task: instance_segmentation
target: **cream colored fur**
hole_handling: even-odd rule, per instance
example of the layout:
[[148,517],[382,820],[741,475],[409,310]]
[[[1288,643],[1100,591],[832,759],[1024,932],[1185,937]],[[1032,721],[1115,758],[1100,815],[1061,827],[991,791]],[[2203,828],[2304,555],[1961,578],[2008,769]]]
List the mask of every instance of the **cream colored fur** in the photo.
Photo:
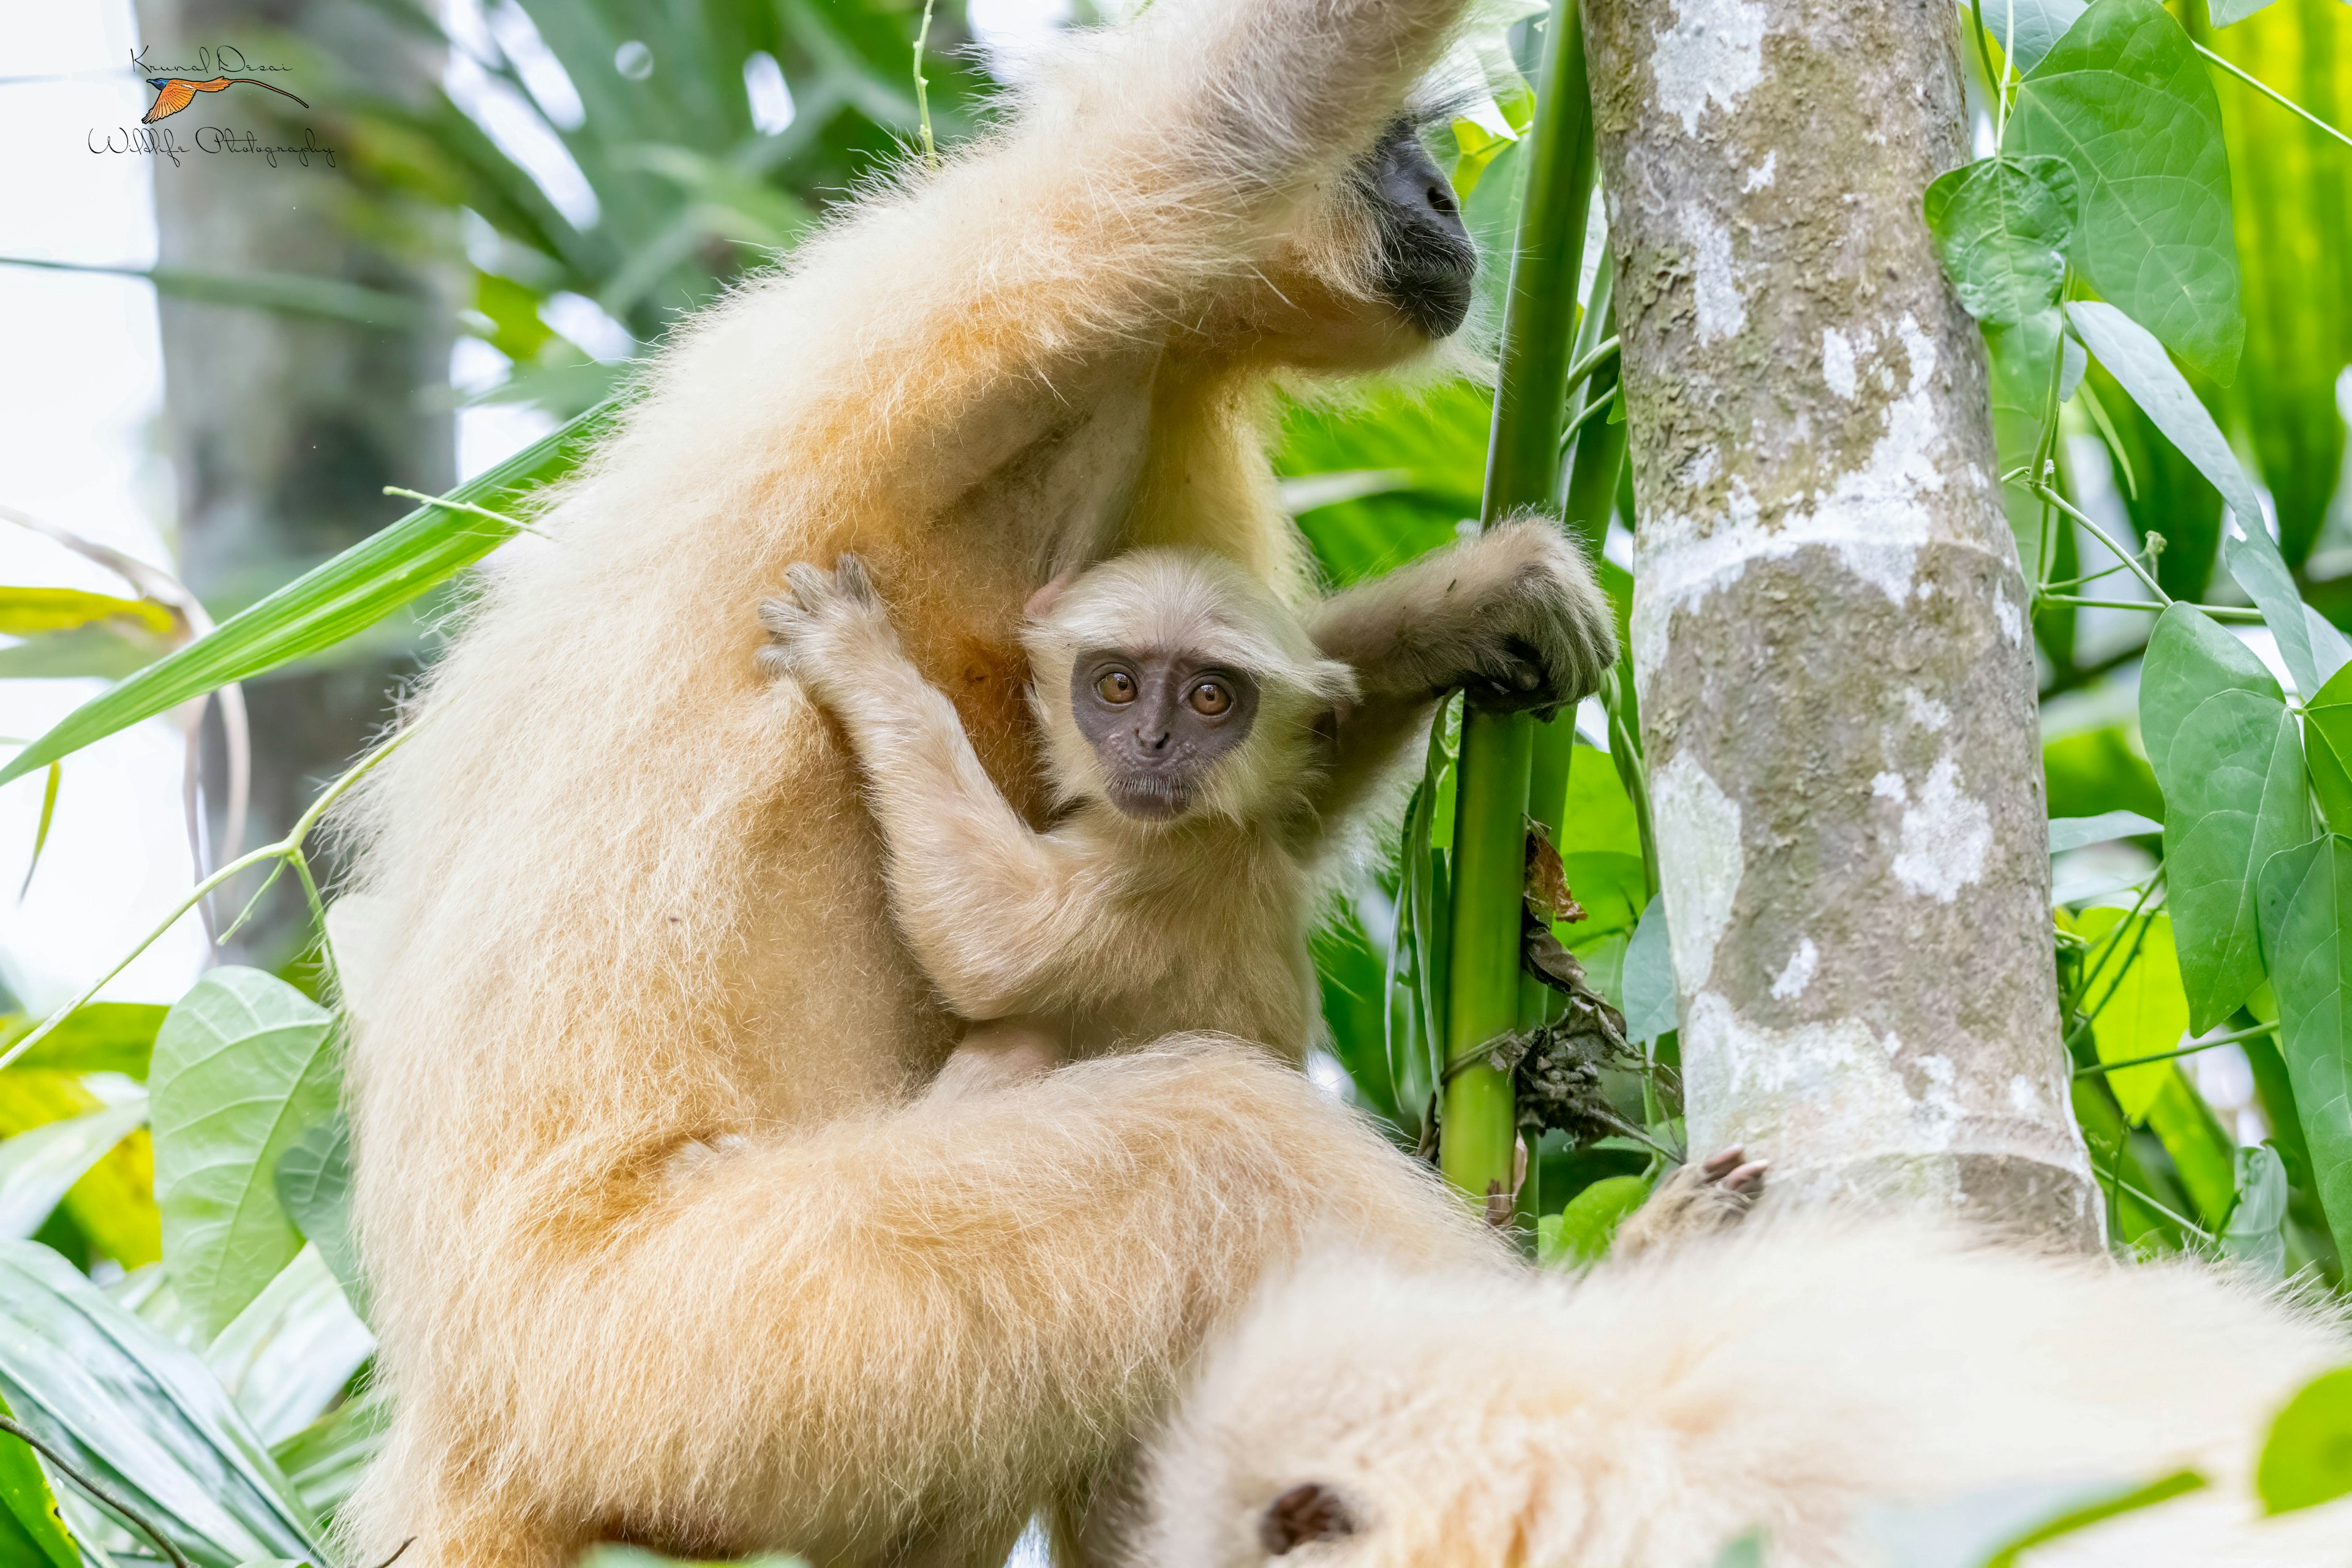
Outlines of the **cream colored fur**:
[[1921,1226],[1796,1215],[1607,1264],[1580,1279],[1497,1270],[1426,1274],[1336,1254],[1269,1288],[1239,1326],[1213,1346],[1180,1416],[1149,1448],[1147,1505],[1129,1552],[1136,1568],[1258,1568],[1269,1560],[1259,1529],[1270,1501],[1303,1482],[1336,1491],[1358,1529],[1283,1554],[1286,1568],[1709,1568],[1724,1546],[1756,1525],[1769,1531],[1775,1568],[1858,1568],[1885,1562],[1870,1518],[1880,1510],[2057,1481],[2134,1484],[2192,1466],[2213,1489],[2029,1555],[2025,1568],[2342,1568],[2352,1562],[2352,1503],[2260,1524],[2248,1478],[2267,1420],[2304,1380],[2352,1356],[2343,1326],[2189,1266],[2143,1267],[2026,1256]]
[[1058,573],[1141,544],[1213,551],[1285,595],[1304,595],[1304,555],[1277,506],[1260,433],[1270,373],[1388,364],[1426,346],[1370,291],[1372,232],[1346,174],[1442,46],[1459,0],[1160,0],[1130,26],[1077,43],[1005,125],[932,174],[910,174],[677,334],[614,438],[485,574],[459,637],[417,700],[413,737],[369,779],[346,816],[372,945],[350,1069],[358,1237],[370,1274],[394,1426],[349,1512],[353,1557],[373,1562],[413,1534],[407,1568],[552,1568],[594,1537],[627,1537],[693,1554],[787,1547],[817,1559],[980,1561],[998,1552],[1039,1500],[1080,1495],[1166,1401],[1180,1364],[1263,1274],[1326,1228],[1425,1263],[1487,1247],[1425,1177],[1274,1061],[1205,1042],[1088,1064],[977,1100],[910,1103],[959,1029],[891,929],[876,833],[841,737],[803,696],[761,677],[751,607],[793,563],[860,552],[890,584],[908,657],[955,701],[980,763],[1024,816],[1041,810],[1017,625],[1030,594]]
[[[887,848],[889,901],[909,946],[950,1007],[971,1022],[1017,1018],[1022,1039],[1050,1037],[1077,1055],[1129,1047],[1174,1030],[1220,1030],[1303,1061],[1317,1000],[1307,935],[1334,852],[1354,825],[1334,804],[1357,807],[1402,793],[1401,744],[1423,729],[1438,688],[1397,672],[1431,669],[1430,642],[1460,650],[1438,682],[1450,687],[1515,636],[1540,644],[1598,625],[1606,649],[1607,605],[1554,524],[1519,524],[1463,544],[1405,573],[1431,603],[1350,639],[1358,667],[1325,658],[1297,616],[1233,563],[1202,552],[1159,549],[1124,553],[1042,594],[1023,635],[1056,817],[1047,831],[1032,830],[987,776],[951,704],[905,656],[881,596],[855,556],[832,570],[793,566],[793,597],[761,606],[773,642],[761,661],[797,680],[845,729]],[[1258,692],[1255,724],[1201,783],[1199,797],[1173,820],[1137,820],[1112,805],[1101,760],[1071,715],[1071,668],[1082,651],[1109,649],[1194,658],[1248,676]],[[1385,745],[1357,744],[1364,682],[1410,694],[1376,730]],[[1391,606],[1409,597],[1384,582],[1318,607],[1318,622],[1343,615],[1356,597]],[[1568,666],[1589,678],[1599,663]]]

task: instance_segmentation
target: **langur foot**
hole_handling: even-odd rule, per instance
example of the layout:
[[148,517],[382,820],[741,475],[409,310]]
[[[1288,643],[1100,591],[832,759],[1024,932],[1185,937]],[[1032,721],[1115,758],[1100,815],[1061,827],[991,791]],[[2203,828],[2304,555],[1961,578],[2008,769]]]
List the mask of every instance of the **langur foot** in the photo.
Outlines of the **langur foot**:
[[1025,1083],[1044,1075],[1062,1063],[1062,1040],[1053,1030],[1023,1021],[1008,1019],[974,1025],[951,1054],[923,1096],[929,1100],[962,1100]]
[[763,600],[758,616],[771,641],[756,655],[761,668],[772,677],[790,676],[817,687],[831,678],[854,682],[859,671],[871,671],[880,660],[901,658],[898,640],[866,569],[859,557],[845,552],[831,573],[803,562],[787,567],[789,596]]
[[1745,1160],[1744,1149],[1735,1146],[1703,1162],[1679,1166],[1662,1182],[1646,1203],[1619,1227],[1610,1251],[1612,1258],[1623,1258],[1721,1231],[1741,1221],[1763,1194],[1768,1162]]

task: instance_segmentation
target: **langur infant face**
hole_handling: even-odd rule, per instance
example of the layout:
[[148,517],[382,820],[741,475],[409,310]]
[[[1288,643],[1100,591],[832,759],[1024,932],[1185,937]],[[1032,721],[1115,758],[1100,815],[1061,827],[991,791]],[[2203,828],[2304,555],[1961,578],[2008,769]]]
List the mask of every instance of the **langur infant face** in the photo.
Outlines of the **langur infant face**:
[[1071,693],[1074,722],[1102,763],[1108,800],[1126,816],[1167,822],[1181,816],[1197,801],[1216,764],[1248,739],[1260,702],[1257,683],[1247,672],[1193,654],[1103,649],[1081,654],[1073,664]]

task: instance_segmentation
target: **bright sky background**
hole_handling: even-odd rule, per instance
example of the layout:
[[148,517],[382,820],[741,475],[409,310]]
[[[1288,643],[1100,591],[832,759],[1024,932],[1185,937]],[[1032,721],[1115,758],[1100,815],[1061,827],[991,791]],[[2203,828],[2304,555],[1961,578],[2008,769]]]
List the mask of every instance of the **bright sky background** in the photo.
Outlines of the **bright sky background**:
[[[157,440],[163,375],[156,299],[143,280],[0,266],[0,311],[11,374],[0,378],[0,502],[168,569],[175,519],[173,476]],[[0,789],[0,974],[36,1013],[68,1000],[160,920],[193,879],[180,804],[181,741],[170,722],[157,719],[68,758],[50,839],[26,899],[16,901],[37,823],[42,786],[37,776]],[[0,145],[6,146],[8,202],[0,203],[0,255],[141,268],[156,260],[153,173],[143,157],[91,154],[87,132],[137,123],[147,95],[123,69],[139,39],[131,0],[10,4],[10,79],[0,84]],[[110,573],[26,531],[0,522],[0,582],[125,592]],[[451,66],[450,87],[557,194],[567,185],[561,146],[480,91],[481,72],[460,58]],[[204,936],[190,916],[103,993],[122,999],[173,1000],[205,963]],[[32,738],[100,688],[100,681],[0,681],[0,735]],[[478,472],[538,436],[548,423],[530,409],[487,407],[460,416],[459,458],[466,473]],[[1068,0],[975,0],[973,23],[988,47],[1011,58],[1069,13]],[[458,385],[478,390],[504,373],[496,354],[463,341],[452,366]],[[511,42],[512,27],[484,17],[478,0],[451,0],[452,31]],[[580,338],[593,337],[596,323],[565,322]]]

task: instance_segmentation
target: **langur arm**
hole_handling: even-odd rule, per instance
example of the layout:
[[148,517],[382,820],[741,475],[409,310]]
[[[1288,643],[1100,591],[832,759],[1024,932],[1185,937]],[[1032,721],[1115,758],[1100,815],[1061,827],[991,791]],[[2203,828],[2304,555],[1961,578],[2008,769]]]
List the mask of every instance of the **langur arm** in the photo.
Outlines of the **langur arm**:
[[[842,440],[806,447],[812,458],[862,453],[855,428],[877,429],[950,461],[998,462],[1070,413],[1060,400],[1088,363],[1158,342],[1212,316],[1219,300],[1263,287],[1262,270],[1307,202],[1369,150],[1453,28],[1464,0],[1181,0],[1151,7],[1128,25],[1086,36],[1026,95],[1021,112],[1002,133],[976,139],[901,200],[874,203],[853,223],[803,247],[793,288],[813,290],[798,315],[843,324],[823,405],[845,422]],[[1035,392],[1025,419],[1010,417],[1002,391],[1024,384]],[[970,474],[919,475],[951,496]]]
[[1337,716],[1315,807],[1324,823],[1336,825],[1363,805],[1396,766],[1402,751],[1420,735],[1440,697],[1464,688],[1482,708],[1539,709],[1577,701],[1595,689],[1617,654],[1612,610],[1579,551],[1554,521],[1528,517],[1512,521],[1326,600],[1309,617],[1309,634],[1325,655],[1349,664],[1358,675],[1363,699]]
[[1060,944],[1024,938],[1039,925],[1084,917],[1068,853],[1027,827],[987,775],[950,701],[924,678],[903,652],[862,563],[845,553],[832,574],[801,563],[789,568],[792,597],[763,602],[760,616],[772,641],[758,657],[771,673],[793,676],[842,723],[866,780],[868,803],[885,840],[889,898],[912,951],[955,1012],[985,1020],[1016,1009],[1044,977],[1038,962]]

